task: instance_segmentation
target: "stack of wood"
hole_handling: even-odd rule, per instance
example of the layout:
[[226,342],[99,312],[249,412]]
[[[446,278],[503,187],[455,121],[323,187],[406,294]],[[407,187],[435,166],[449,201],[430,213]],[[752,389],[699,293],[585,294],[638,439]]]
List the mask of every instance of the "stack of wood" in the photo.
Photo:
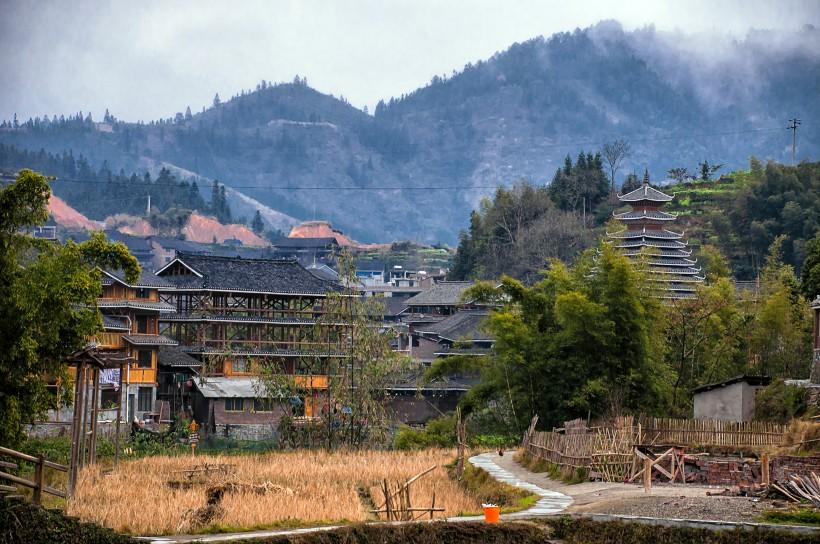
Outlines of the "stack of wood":
[[816,473],[812,472],[809,476],[803,476],[795,474],[790,475],[788,482],[772,483],[772,487],[794,502],[800,502],[806,499],[816,507],[820,507],[820,478]]

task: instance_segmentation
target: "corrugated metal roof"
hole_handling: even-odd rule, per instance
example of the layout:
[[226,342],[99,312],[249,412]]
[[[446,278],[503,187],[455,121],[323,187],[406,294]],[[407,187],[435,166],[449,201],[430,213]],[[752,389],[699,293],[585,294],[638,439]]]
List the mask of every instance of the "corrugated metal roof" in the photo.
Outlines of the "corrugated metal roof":
[[206,398],[254,398],[266,396],[263,384],[256,378],[237,378],[215,377],[202,378],[194,379],[194,383],[202,395]]

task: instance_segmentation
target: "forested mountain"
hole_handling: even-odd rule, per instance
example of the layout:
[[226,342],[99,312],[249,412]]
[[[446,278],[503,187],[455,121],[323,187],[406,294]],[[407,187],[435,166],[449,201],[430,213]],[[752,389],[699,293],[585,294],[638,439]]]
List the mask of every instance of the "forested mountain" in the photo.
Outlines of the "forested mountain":
[[[789,117],[805,119],[799,133],[798,158],[816,158],[820,149],[820,128],[809,120],[820,118],[817,82],[820,78],[820,31],[809,26],[785,40],[770,31],[752,31],[742,40],[660,33],[650,28],[625,33],[616,22],[604,22],[593,27],[517,44],[487,60],[468,65],[450,77],[434,77],[430,84],[408,95],[379,104],[372,115],[351,106],[345,100],[313,91],[301,77],[289,84],[263,84],[223,102],[216,96],[213,105],[200,113],[180,112],[175,118],[147,123],[122,123],[109,114],[98,124],[87,114],[8,122],[0,129],[0,142],[31,150],[83,155],[96,173],[103,165],[112,172],[151,171],[155,177],[162,167],[175,167],[210,180],[217,179],[273,208],[299,218],[322,217],[364,242],[405,238],[453,243],[482,196],[525,176],[538,186],[550,182],[568,154],[583,149],[595,151],[616,138],[629,140],[632,150],[615,178],[619,185],[628,172],[650,170],[653,179],[662,179],[669,168],[686,167],[693,171],[700,161],[725,164],[724,171],[747,165],[750,155],[790,162],[791,134],[785,127]],[[72,202],[68,201],[83,211],[83,202]]]

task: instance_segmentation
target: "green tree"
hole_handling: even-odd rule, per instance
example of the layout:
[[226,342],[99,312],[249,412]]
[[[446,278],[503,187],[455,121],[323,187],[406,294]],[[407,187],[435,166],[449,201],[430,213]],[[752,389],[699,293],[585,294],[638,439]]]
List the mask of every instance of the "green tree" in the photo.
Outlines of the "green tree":
[[803,295],[809,300],[813,300],[815,297],[820,296],[820,231],[816,236],[806,244],[805,248],[806,256],[801,269],[801,285]]
[[98,267],[123,269],[129,281],[136,281],[139,274],[139,264],[122,243],[109,243],[101,233],[94,234],[88,241],[78,244],[70,241],[63,245],[43,242],[25,234],[25,230],[45,223],[48,217],[47,206],[51,191],[45,177],[30,170],[21,170],[15,182],[0,190],[0,321],[0,444],[13,447],[23,439],[22,424],[42,416],[55,400],[46,387],[46,378],[68,380],[65,364],[66,358],[86,345],[88,338],[100,330],[103,324],[95,303],[102,289]]
[[[384,394],[388,382],[406,369],[409,360],[391,349],[389,334],[376,325],[383,309],[378,299],[373,297],[360,298],[353,259],[347,252],[341,254],[338,261],[341,284],[345,287],[340,291],[329,292],[316,326],[306,330],[304,340],[322,346],[331,356],[310,355],[300,358],[296,364],[299,375],[328,375],[325,403],[326,408],[320,415],[322,423],[320,428],[308,429],[308,435],[298,444],[305,446],[323,444],[329,449],[341,446],[357,448],[369,445],[374,447],[387,445],[389,418],[385,409]],[[281,365],[261,367],[260,391],[274,401],[286,404],[305,393],[303,385]]]
[[465,413],[475,413],[490,405],[508,417],[507,425],[518,430],[523,429],[532,415],[538,414],[547,427],[573,417],[600,416],[640,410],[663,410],[668,398],[671,376],[663,361],[661,336],[651,328],[658,315],[660,305],[641,288],[642,272],[608,246],[603,244],[597,257],[588,251],[572,269],[553,259],[541,280],[529,287],[509,277],[504,277],[499,288],[483,282],[472,289],[466,296],[505,303],[489,315],[485,327],[496,340],[490,357],[455,356],[437,361],[428,373],[430,378],[473,369],[481,373],[481,381],[462,400]]

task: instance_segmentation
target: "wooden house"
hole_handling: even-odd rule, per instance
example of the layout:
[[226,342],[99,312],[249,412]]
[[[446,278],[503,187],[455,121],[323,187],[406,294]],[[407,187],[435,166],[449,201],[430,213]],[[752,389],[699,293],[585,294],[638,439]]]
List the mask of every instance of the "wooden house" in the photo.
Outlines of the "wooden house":
[[122,400],[128,420],[160,420],[160,411],[157,405],[158,365],[160,347],[177,345],[175,341],[159,333],[159,316],[175,312],[174,307],[160,300],[159,289],[171,285],[150,273],[143,271],[136,283],[128,283],[121,272],[102,271],[103,292],[96,302],[103,317],[104,330],[92,340],[101,356],[112,363],[120,362],[124,364],[122,378],[123,388],[120,392],[118,370],[111,372],[104,378],[101,399],[103,406]]
[[[200,362],[199,377],[193,380],[197,393],[193,409],[198,421],[210,432],[232,437],[270,437],[281,413],[252,411],[254,394],[252,383],[265,367],[293,378],[293,383],[302,391],[299,400],[304,406],[303,417],[314,417],[327,400],[328,374],[334,362],[344,358],[332,326],[320,326],[319,322],[325,312],[328,293],[342,291],[338,284],[319,278],[294,260],[232,258],[181,253],[156,274],[171,285],[160,290],[160,301],[175,308],[175,313],[163,315],[160,329],[179,343],[179,350]],[[266,415],[251,417],[252,412]]]

